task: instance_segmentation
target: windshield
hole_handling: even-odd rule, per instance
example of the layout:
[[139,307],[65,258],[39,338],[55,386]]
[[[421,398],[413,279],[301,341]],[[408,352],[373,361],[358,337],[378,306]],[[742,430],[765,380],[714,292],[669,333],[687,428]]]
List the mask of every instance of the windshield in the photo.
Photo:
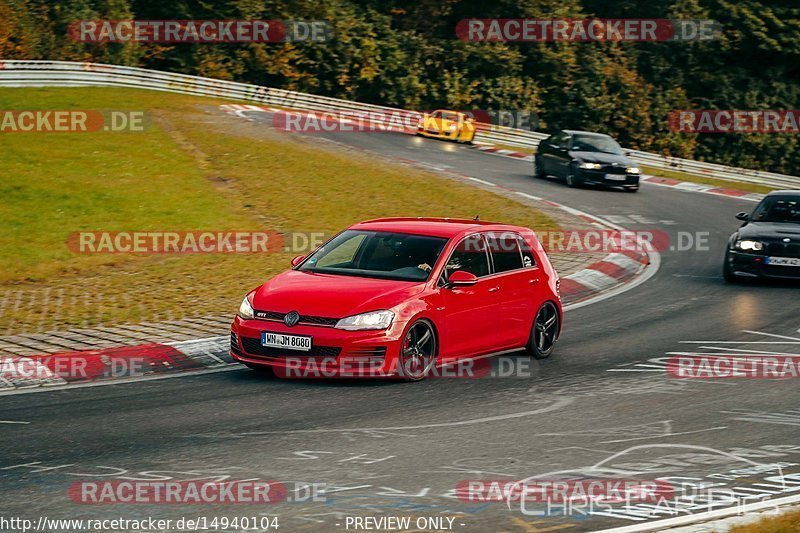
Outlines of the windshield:
[[622,155],[623,152],[619,144],[610,137],[606,136],[587,136],[577,135],[573,137],[572,150],[576,151],[597,152],[618,155]]
[[758,222],[775,222],[800,223],[800,196],[777,196],[765,198],[755,210],[753,215],[752,220]]
[[298,269],[302,271],[408,281],[423,281],[427,279],[448,239],[436,237],[386,232],[346,230],[312,254]]
[[449,121],[458,121],[459,117],[457,113],[449,112],[444,112],[443,114],[443,118]]

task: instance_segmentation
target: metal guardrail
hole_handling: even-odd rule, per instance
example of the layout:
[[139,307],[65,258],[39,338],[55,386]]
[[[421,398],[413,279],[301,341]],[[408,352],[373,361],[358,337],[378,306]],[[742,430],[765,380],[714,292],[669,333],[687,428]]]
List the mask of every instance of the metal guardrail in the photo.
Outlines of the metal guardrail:
[[[62,86],[95,86],[137,88],[248,101],[284,108],[316,111],[388,114],[400,115],[416,113],[412,111],[248,84],[138,68],[114,65],[60,61],[40,61],[0,60],[0,86],[11,87]],[[663,170],[674,171],[714,178],[781,188],[800,188],[800,177],[745,169],[666,156],[645,152],[630,150],[633,158],[640,164]],[[547,134],[505,127],[494,126],[477,132],[475,141],[531,149],[535,149]]]

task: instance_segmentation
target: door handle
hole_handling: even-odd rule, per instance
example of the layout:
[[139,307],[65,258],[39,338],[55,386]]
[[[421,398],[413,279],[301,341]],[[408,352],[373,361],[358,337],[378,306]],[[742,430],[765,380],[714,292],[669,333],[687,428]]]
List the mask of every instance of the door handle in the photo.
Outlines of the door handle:
[[498,286],[492,288],[491,289],[490,287],[489,292],[495,292],[499,291],[500,287]]
[[537,278],[535,279],[531,279],[529,280],[529,284],[535,284],[539,282],[539,279]]

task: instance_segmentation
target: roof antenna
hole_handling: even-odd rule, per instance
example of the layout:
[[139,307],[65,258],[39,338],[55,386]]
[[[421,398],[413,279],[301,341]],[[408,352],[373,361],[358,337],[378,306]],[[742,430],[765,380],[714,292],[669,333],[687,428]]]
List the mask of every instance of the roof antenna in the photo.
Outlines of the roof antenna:
[[480,221],[480,215],[476,215],[473,220],[476,221]]

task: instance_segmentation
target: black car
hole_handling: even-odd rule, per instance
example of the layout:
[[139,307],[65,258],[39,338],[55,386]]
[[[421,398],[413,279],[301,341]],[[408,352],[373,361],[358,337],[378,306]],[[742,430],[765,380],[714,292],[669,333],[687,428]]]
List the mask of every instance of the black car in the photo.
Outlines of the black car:
[[723,274],[725,279],[731,282],[743,278],[762,278],[800,279],[800,190],[771,191],[758,205],[751,214],[743,212],[736,215],[737,219],[744,221],[743,225],[730,237],[724,260]]
[[617,187],[621,187],[630,192],[636,192],[639,188],[640,171],[636,164],[627,157],[618,143],[608,135],[582,131],[562,130],[540,142],[534,158],[534,176],[540,178],[551,176],[564,179],[569,187],[575,187],[588,184]]

